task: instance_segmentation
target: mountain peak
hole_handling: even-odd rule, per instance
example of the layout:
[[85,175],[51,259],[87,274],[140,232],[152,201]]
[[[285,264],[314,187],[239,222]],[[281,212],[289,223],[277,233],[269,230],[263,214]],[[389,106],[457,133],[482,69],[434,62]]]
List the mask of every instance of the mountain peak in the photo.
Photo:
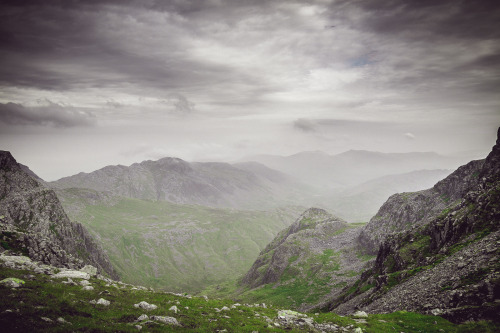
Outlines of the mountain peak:
[[9,169],[14,166],[20,167],[19,166],[19,165],[15,159],[9,151],[4,151],[0,150],[0,169]]

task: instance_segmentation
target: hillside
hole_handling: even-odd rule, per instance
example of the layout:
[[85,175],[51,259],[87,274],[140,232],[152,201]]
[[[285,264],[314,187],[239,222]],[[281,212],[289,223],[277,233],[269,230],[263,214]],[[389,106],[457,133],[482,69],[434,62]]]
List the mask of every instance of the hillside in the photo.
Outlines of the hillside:
[[125,282],[139,284],[172,291],[196,292],[209,285],[232,279],[244,273],[269,241],[282,229],[288,226],[303,208],[290,206],[270,211],[252,211],[232,210],[191,205],[183,205],[162,201],[153,201],[116,197],[108,193],[82,189],[57,190],[63,205],[70,216],[85,225],[102,243],[118,273]]
[[89,264],[97,267],[99,271],[113,277],[117,276],[106,254],[81,224],[72,222],[68,218],[61,205],[54,191],[46,187],[31,171],[27,172],[27,167],[18,164],[9,152],[0,151],[0,224],[1,240],[0,253],[6,250],[13,251],[20,251],[33,259],[39,260],[45,263],[61,267],[74,267],[79,268]]
[[299,313],[294,311],[272,307],[265,304],[240,304],[229,300],[209,299],[205,297],[196,297],[186,294],[175,294],[155,291],[143,287],[126,284],[97,275],[75,270],[62,270],[50,265],[45,265],[21,256],[0,256],[0,326],[4,332],[64,332],[71,331],[94,332],[194,332],[341,332],[349,333],[370,332],[386,332],[391,329],[407,332],[464,332],[493,331],[499,327],[489,323],[470,323],[463,325],[455,325],[442,318],[402,312],[383,315],[366,315],[362,314],[344,317],[329,313]]
[[201,163],[197,162],[189,163],[180,159],[167,157],[156,161],[146,161],[128,166],[107,166],[99,170],[89,173],[81,173],[49,183],[55,188],[61,189],[74,188],[82,188],[109,192],[116,196],[145,200],[164,201],[180,204],[194,204],[212,207],[244,209],[253,209],[274,208],[281,205],[296,204],[305,196],[308,190],[305,186],[278,172],[269,170],[264,166],[239,168],[226,163]]
[[[464,166],[426,192],[417,194],[417,200],[400,201],[400,195],[390,199],[381,209],[386,220],[372,219],[361,233],[360,240],[369,245],[380,244],[374,266],[362,274],[359,280],[345,287],[341,296],[324,303],[321,307],[343,314],[359,309],[374,313],[389,312],[399,310],[414,311],[442,316],[456,322],[483,319],[498,320],[500,292],[500,223],[500,128],[497,141],[492,151],[484,161],[474,161]],[[384,235],[384,229],[387,225],[396,232],[391,235]]]
[[355,242],[360,230],[360,224],[349,224],[321,209],[311,208],[303,213],[292,225],[279,233],[274,239],[261,253],[253,265],[240,282],[240,287],[235,297],[254,302],[264,301],[300,309],[304,309],[314,304],[334,290],[340,290],[350,281],[362,271],[371,257],[362,255]]

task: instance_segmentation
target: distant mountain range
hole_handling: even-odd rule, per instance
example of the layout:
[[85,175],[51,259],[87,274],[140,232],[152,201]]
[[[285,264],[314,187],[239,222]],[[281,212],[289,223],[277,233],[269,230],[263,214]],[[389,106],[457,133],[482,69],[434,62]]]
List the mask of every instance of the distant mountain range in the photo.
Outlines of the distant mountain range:
[[300,202],[312,191],[308,187],[296,181],[291,177],[256,163],[242,163],[234,166],[226,163],[202,163],[196,162],[190,163],[180,159],[168,157],[155,161],[147,161],[133,164],[129,167],[120,165],[108,166],[90,173],[81,173],[49,183],[57,189],[72,188],[83,188],[109,192],[117,196],[147,200],[164,201],[180,204],[194,204],[212,207],[247,209],[263,209]]
[[196,204],[210,207],[265,210],[287,205],[316,206],[324,208],[349,221],[367,221],[374,215],[381,204],[391,195],[397,192],[423,190],[448,175],[452,170],[442,168],[451,168],[456,164],[456,160],[433,153],[415,153],[391,154],[362,151],[350,151],[345,153],[332,156],[322,152],[304,152],[286,157],[263,155],[255,157],[256,161],[235,163],[189,162],[176,158],[169,157],[154,161],[145,161],[127,166],[120,165],[110,166],[88,173],[81,173],[52,182],[50,186],[60,189],[75,188],[83,188],[108,192],[115,196],[147,200],[164,201],[180,204]]
[[290,156],[260,155],[249,157],[245,159],[258,162],[271,168],[288,174],[303,182],[323,189],[344,188],[360,184],[373,179],[389,175],[406,173],[418,170],[454,169],[465,162],[463,158],[453,157],[446,157],[433,152],[387,153],[374,152],[361,150],[352,150],[336,155],[330,155],[320,151],[301,152]]

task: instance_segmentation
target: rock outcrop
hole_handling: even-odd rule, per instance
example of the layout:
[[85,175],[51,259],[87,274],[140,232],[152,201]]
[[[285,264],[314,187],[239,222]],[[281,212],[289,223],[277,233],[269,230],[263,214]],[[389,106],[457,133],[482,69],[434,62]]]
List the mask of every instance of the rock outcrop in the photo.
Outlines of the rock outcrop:
[[[464,166],[426,192],[428,201],[425,207],[423,199],[415,204],[426,217],[420,220],[410,219],[410,225],[401,227],[399,232],[382,238],[370,237],[380,243],[374,266],[362,274],[360,279],[345,288],[340,296],[323,305],[325,309],[341,313],[351,313],[356,309],[361,309],[369,313],[384,313],[400,310],[413,311],[442,316],[452,321],[459,322],[482,319],[497,320],[500,308],[500,129],[498,139],[492,151],[485,160],[472,162]],[[387,218],[381,225],[395,225],[398,229],[404,219],[400,205],[389,206],[399,197],[392,197],[381,210]],[[372,220],[362,233],[365,243],[369,233],[377,231],[377,220]],[[440,213],[442,202],[438,198],[445,193],[449,198],[450,204]],[[416,210],[411,207],[408,211],[413,214]],[[414,215],[406,214],[411,219]]]
[[46,187],[43,183],[25,171],[26,167],[19,165],[9,152],[0,151],[0,251],[8,250],[21,252],[33,259],[55,266],[73,268],[79,268],[87,264],[97,267],[101,273],[105,273],[112,277],[118,278],[106,255],[84,227],[80,223],[71,222],[64,211],[54,191]]
[[361,232],[359,238],[360,243],[372,254],[376,254],[381,243],[391,234],[401,232],[409,229],[417,225],[423,225],[427,224],[438,215],[447,213],[449,209],[459,203],[470,190],[478,185],[480,179],[479,175],[485,160],[473,161],[459,168],[454,172],[431,188],[423,191],[394,194],[383,204],[376,215],[375,215]]

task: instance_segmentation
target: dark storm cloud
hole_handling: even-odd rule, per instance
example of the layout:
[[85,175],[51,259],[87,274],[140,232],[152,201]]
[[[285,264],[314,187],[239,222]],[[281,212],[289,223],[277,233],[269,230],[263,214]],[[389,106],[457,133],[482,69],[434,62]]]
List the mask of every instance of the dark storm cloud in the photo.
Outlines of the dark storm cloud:
[[48,105],[33,107],[26,107],[20,104],[12,103],[0,104],[0,123],[11,125],[26,125],[41,126],[62,127],[91,126],[95,124],[95,118],[91,113],[79,110],[69,107],[62,106],[58,104],[47,101]]
[[497,0],[484,0],[480,1],[468,0],[444,0],[440,1],[428,0],[373,0],[369,1],[359,0],[341,0],[333,3],[334,8],[342,8],[346,9],[357,8],[370,15],[357,16],[358,20],[352,20],[353,16],[349,16],[348,20],[359,27],[379,33],[404,34],[415,37],[430,39],[437,37],[443,37],[447,38],[454,37],[462,39],[467,38],[484,39],[500,37],[500,31],[495,27],[500,19],[500,6]]
[[[15,4],[3,5],[0,23],[0,36],[2,36],[0,83],[4,85],[54,90],[63,90],[104,87],[129,84],[133,88],[139,86],[162,90],[185,85],[194,87],[208,84],[231,74],[227,68],[220,64],[206,64],[188,59],[183,54],[181,40],[193,24],[171,17],[171,22],[164,22],[164,27],[160,26],[162,18],[155,18],[155,12],[150,10],[160,7],[160,2],[147,7],[135,2],[109,1],[105,2],[71,1],[59,1],[37,2],[23,2],[22,7]],[[160,42],[168,54],[162,55],[156,42]],[[175,24],[182,26],[176,31],[170,31]],[[176,11],[183,11],[170,6],[163,6]],[[141,30],[150,26],[158,30]],[[148,44],[147,39],[156,38]]]

